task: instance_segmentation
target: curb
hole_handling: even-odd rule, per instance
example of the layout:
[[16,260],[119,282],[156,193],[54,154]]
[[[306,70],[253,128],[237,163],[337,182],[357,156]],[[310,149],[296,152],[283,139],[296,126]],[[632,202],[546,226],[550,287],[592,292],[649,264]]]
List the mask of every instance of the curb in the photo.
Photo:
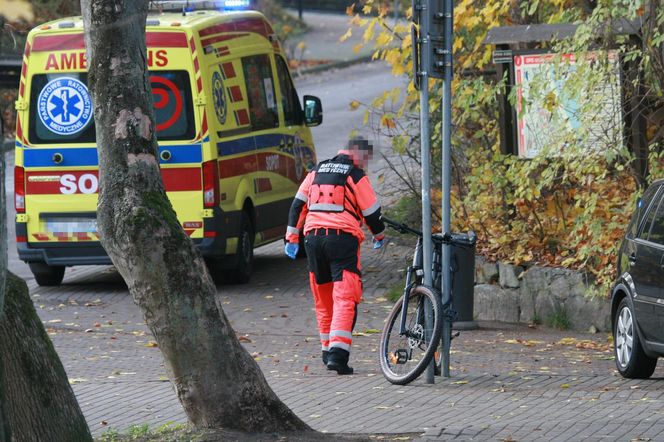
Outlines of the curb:
[[343,68],[357,64],[365,63],[372,61],[372,56],[368,55],[369,56],[360,56],[352,59],[346,60],[337,61],[312,67],[305,69],[292,71],[293,77],[301,77],[305,75],[319,73],[324,72],[330,70]]

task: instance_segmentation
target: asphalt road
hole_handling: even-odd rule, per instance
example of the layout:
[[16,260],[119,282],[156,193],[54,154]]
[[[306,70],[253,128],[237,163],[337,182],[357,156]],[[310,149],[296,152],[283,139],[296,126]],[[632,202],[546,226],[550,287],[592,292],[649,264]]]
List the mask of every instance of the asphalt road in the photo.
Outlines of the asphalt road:
[[324,116],[323,125],[311,129],[313,134],[319,160],[326,159],[334,155],[338,149],[344,146],[350,133],[354,130],[374,143],[374,148],[382,150],[389,148],[384,139],[377,139],[371,128],[363,126],[364,106],[354,111],[350,111],[350,103],[355,100],[364,105],[369,105],[372,100],[386,91],[398,87],[404,87],[408,84],[405,79],[393,77],[387,64],[380,62],[374,62],[355,65],[347,68],[328,71],[319,74],[302,77],[295,81],[298,92],[302,95],[316,95],[322,100]]

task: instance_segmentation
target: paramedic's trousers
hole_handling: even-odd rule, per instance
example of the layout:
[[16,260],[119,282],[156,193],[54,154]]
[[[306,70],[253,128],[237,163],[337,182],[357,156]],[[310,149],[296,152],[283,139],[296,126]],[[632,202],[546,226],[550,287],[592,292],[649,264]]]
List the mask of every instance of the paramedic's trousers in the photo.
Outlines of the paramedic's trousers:
[[357,305],[360,301],[362,296],[362,287],[360,265],[360,247],[358,239],[350,233],[335,229],[321,229],[310,230],[305,237],[305,246],[309,269],[310,286],[313,294],[317,321],[319,329],[322,350],[336,352],[334,349],[346,350],[339,353],[345,354],[346,362],[352,343],[352,331],[355,324],[357,312]]

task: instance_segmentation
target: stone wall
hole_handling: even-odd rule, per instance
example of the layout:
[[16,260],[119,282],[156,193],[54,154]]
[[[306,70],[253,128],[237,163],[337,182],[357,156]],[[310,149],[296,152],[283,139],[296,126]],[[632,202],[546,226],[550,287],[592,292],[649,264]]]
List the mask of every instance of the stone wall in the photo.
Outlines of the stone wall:
[[489,262],[478,255],[475,266],[474,314],[475,320],[488,320],[515,323],[537,323],[568,328],[574,330],[595,330],[605,332],[611,331],[610,300],[605,296],[588,297],[586,293],[593,286],[584,273],[566,269],[534,266],[527,268],[505,264]]

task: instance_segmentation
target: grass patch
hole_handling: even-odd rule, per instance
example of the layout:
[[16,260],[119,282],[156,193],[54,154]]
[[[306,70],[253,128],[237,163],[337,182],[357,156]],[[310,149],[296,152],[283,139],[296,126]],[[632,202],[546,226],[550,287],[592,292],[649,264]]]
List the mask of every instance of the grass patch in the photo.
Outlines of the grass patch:
[[389,301],[394,303],[403,295],[403,291],[405,286],[405,275],[401,280],[390,287],[386,292],[385,296]]
[[548,320],[549,326],[562,330],[569,330],[571,323],[568,314],[565,308],[560,306],[556,307],[553,314],[549,316]]
[[148,424],[136,425],[129,428],[126,433],[120,433],[110,428],[98,438],[96,442],[226,442],[230,441],[237,442],[280,442],[284,441],[295,442],[304,442],[333,441],[340,442],[357,441],[370,442],[375,440],[388,441],[408,441],[416,439],[419,435],[406,434],[368,435],[339,434],[319,433],[314,431],[304,432],[282,433],[256,434],[220,429],[196,429],[187,424],[177,424],[169,423],[150,431]]

